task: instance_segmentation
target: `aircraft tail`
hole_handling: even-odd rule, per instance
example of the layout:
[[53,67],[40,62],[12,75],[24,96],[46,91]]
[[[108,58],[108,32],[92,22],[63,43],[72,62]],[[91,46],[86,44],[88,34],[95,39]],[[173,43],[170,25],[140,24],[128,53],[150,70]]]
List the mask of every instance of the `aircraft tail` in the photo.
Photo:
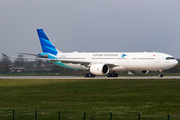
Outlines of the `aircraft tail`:
[[48,53],[55,55],[57,55],[58,51],[59,52],[52,43],[47,36],[43,30],[44,29],[37,29],[37,31],[39,38],[41,46],[43,52]]

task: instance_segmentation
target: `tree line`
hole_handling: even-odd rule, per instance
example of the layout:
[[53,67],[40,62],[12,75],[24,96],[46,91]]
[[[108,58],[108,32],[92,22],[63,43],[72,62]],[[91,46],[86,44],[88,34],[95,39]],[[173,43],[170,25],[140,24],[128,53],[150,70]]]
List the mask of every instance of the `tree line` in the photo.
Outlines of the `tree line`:
[[[0,73],[7,73],[9,72],[9,68],[15,67],[18,68],[25,68],[27,72],[28,71],[46,71],[55,72],[59,74],[65,75],[76,74],[83,74],[88,71],[82,71],[70,69],[65,68],[60,66],[54,65],[51,63],[47,61],[38,60],[30,61],[26,60],[28,59],[23,59],[23,55],[19,55],[17,56],[22,58],[18,58],[13,61],[10,60],[10,58],[3,56],[2,57],[0,61]],[[179,64],[173,68],[169,69],[170,70],[166,70],[163,72],[170,73],[180,73],[180,64]],[[179,63],[180,63],[180,59],[177,59]],[[123,71],[122,73],[124,73]]]

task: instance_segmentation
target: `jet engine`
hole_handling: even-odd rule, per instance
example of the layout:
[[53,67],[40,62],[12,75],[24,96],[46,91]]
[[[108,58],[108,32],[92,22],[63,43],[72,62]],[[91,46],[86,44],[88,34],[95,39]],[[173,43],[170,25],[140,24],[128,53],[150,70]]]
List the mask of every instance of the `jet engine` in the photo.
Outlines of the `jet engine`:
[[109,66],[105,64],[94,64],[90,66],[90,71],[92,74],[99,75],[104,75],[108,73],[109,71]]
[[131,70],[133,71],[129,71],[137,75],[143,75],[148,73],[150,71],[144,70]]

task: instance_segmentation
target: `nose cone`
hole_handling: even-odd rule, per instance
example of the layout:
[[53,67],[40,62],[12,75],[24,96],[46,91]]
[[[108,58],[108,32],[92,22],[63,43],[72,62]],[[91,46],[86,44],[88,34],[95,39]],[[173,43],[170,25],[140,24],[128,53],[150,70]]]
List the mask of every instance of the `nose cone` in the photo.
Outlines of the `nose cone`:
[[175,60],[175,66],[179,63],[177,62],[179,61]]
[[171,63],[171,67],[175,67],[178,63],[178,61],[177,60],[173,60]]
[[171,60],[166,61],[166,64],[163,69],[166,70],[164,69],[169,69],[175,67],[178,63],[179,62],[175,59]]

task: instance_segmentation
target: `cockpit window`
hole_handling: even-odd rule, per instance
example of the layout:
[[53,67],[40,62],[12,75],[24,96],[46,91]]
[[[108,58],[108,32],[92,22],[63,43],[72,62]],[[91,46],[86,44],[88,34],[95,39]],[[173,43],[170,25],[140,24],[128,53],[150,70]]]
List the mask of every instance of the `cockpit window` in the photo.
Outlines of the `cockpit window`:
[[176,58],[170,57],[166,57],[166,60],[172,60],[173,59],[174,60]]

